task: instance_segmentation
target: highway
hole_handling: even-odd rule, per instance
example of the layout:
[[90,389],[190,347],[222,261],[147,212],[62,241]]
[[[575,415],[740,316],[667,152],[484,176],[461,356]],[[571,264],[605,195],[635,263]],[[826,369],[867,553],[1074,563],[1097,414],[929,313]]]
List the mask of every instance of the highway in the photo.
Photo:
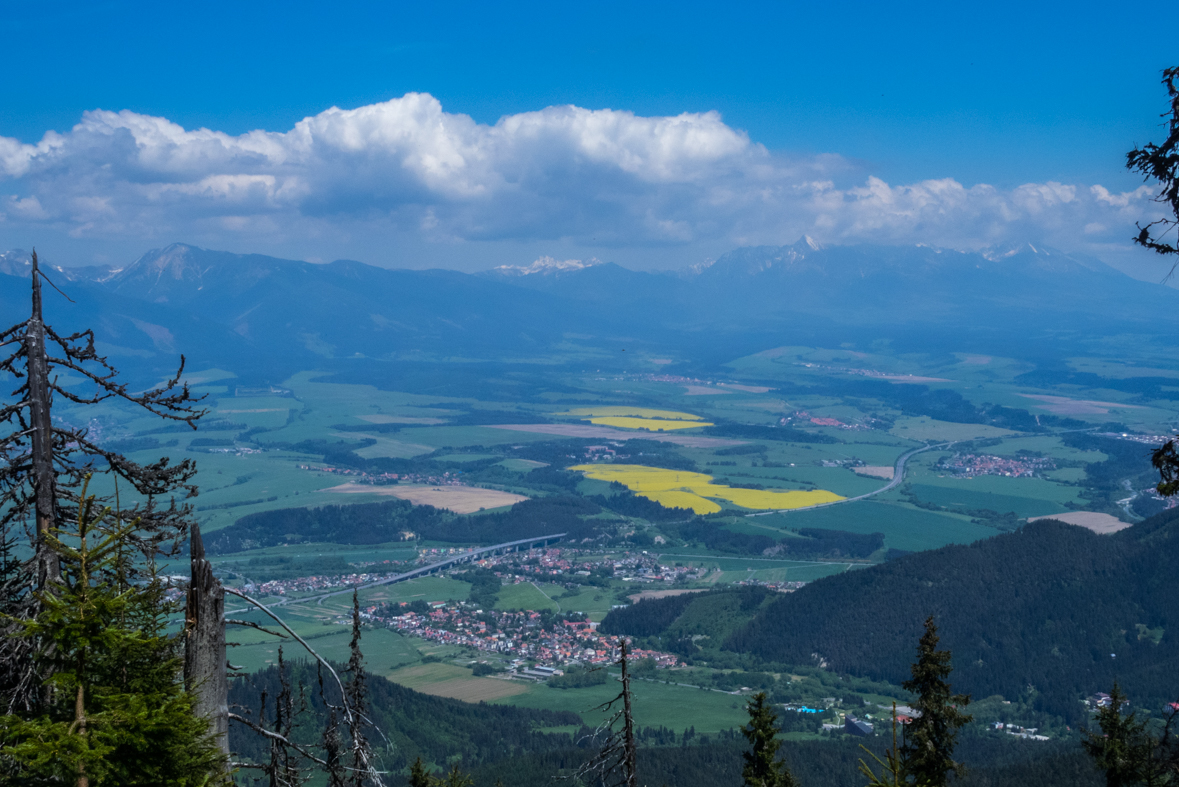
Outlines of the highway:
[[893,478],[885,486],[864,494],[836,501],[797,508],[766,511],[747,514],[746,517],[754,517],[780,513],[789,513],[810,510],[844,504],[866,499],[882,493],[894,488],[903,481],[905,468],[907,461],[916,454],[931,450],[947,448],[958,441],[936,444],[931,444],[909,451],[899,457],[894,468]]

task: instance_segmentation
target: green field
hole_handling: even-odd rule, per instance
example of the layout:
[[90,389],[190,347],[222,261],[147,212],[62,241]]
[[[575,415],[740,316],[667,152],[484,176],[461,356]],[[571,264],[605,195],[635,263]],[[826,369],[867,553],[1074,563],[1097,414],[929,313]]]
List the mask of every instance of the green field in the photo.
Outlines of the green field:
[[[953,510],[974,510],[987,509],[1000,513],[1013,512],[1023,518],[1064,512],[1069,509],[1052,500],[998,493],[956,485],[913,484],[909,488],[918,499]],[[1038,480],[1036,479],[1002,479],[1006,480]]]
[[507,585],[501,588],[496,605],[496,609],[503,610],[512,610],[521,609],[538,611],[547,610],[557,611],[562,608],[560,604],[551,599],[537,587],[528,581],[513,585]]
[[967,543],[997,534],[995,530],[971,523],[969,518],[924,510],[899,502],[881,499],[873,499],[817,509],[757,517],[758,523],[782,529],[817,528],[836,529],[860,533],[880,532],[884,534],[886,547],[913,551],[938,547],[953,543]]

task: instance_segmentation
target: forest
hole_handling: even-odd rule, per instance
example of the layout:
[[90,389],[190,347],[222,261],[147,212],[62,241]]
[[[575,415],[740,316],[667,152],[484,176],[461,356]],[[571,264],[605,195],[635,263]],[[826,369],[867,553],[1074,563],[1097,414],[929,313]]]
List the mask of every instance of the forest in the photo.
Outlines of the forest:
[[774,602],[727,639],[724,648],[777,661],[805,663],[820,659],[833,670],[895,682],[904,679],[919,621],[932,613],[942,624],[943,643],[955,654],[955,688],[980,696],[999,694],[1012,699],[1032,693],[1035,706],[1081,724],[1087,717],[1078,699],[1118,680],[1135,702],[1154,708],[1174,699],[1174,675],[1179,673],[1179,652],[1176,647],[1179,588],[1170,578],[1179,556],[1179,512],[1173,509],[1113,535],[1097,535],[1081,528],[1046,520],[988,540],[908,555],[867,569],[822,579]]

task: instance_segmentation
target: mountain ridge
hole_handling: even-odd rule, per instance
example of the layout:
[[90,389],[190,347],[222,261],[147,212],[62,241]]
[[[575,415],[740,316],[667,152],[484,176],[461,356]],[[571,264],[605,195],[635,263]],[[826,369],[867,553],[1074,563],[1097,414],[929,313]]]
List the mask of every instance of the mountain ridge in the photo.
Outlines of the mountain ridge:
[[[276,375],[351,359],[394,359],[421,355],[499,358],[545,355],[574,334],[599,347],[627,346],[695,356],[746,354],[788,340],[805,344],[874,337],[983,343],[1082,342],[1102,333],[1171,334],[1179,321],[1179,291],[1136,280],[1098,261],[1033,246],[974,254],[927,247],[823,246],[805,238],[788,246],[748,247],[731,251],[695,273],[634,271],[609,262],[545,261],[531,272],[386,269],[347,259],[323,264],[174,244],[145,253],[124,268],[61,269],[60,285],[88,302],[86,310],[102,341],[124,347],[137,319],[190,340],[171,343],[207,363],[227,354],[238,368],[269,369]],[[0,256],[0,277],[27,277],[27,255],[17,249]],[[17,314],[28,306],[14,283],[3,296]],[[132,342],[135,352],[164,352],[156,339]]]

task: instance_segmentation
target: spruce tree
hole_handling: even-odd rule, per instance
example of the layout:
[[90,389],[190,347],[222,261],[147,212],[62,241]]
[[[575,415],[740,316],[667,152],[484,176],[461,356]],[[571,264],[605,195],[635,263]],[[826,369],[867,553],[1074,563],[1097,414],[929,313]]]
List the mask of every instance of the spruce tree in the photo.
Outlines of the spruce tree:
[[1126,697],[1116,682],[1111,690],[1109,704],[1097,710],[1096,719],[1101,733],[1085,731],[1082,746],[1094,761],[1096,767],[1105,773],[1107,787],[1130,787],[1141,784],[1151,786],[1173,783],[1166,776],[1164,763],[1154,757],[1160,743],[1149,731],[1147,722],[1139,720],[1134,713],[1123,714]]
[[71,783],[83,787],[93,784],[116,784],[131,787],[166,784],[180,787],[217,784],[224,767],[205,722],[192,713],[192,699],[180,686],[179,637],[166,634],[167,616],[175,611],[163,598],[163,589],[149,564],[147,582],[132,581],[129,575],[130,534],[137,525],[111,518],[109,509],[98,509],[83,488],[74,529],[52,528],[43,535],[60,568],[60,582],[38,594],[39,612],[33,619],[19,621],[19,636],[39,641],[51,666],[47,700],[37,715],[0,716],[0,754],[14,782],[31,785]]
[[960,776],[963,767],[952,758],[959,729],[971,720],[971,716],[960,711],[970,702],[969,696],[953,694],[947,679],[952,671],[950,650],[937,650],[939,639],[934,619],[931,615],[925,622],[925,630],[919,642],[917,660],[911,667],[912,678],[902,684],[904,688],[917,696],[912,706],[918,712],[916,717],[906,725],[900,757],[905,775],[915,781],[937,787],[946,785],[951,771]]
[[777,738],[777,715],[767,701],[765,692],[759,692],[750,699],[747,705],[750,723],[741,729],[751,746],[750,751],[742,753],[745,763],[742,773],[745,787],[796,787],[797,782],[784,763],[776,759],[781,743]]

